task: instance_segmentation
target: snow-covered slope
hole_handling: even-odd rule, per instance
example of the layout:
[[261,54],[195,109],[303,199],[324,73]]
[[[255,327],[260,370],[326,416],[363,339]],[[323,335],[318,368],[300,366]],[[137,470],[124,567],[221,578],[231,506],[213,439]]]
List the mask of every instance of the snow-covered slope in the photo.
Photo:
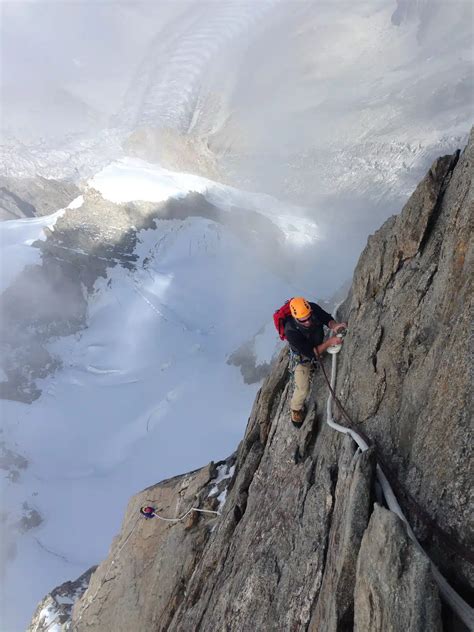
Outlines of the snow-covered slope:
[[[105,556],[111,537],[117,531],[126,501],[138,489],[232,452],[240,437],[259,383],[246,385],[238,368],[227,363],[229,355],[271,319],[271,314],[295,289],[269,265],[250,241],[241,239],[231,226],[199,216],[157,221],[157,228],[140,232],[135,269],[111,268],[106,279],[100,277],[89,300],[87,329],[49,343],[48,351],[62,360],[62,368],[38,383],[43,395],[30,405],[6,400],[1,403],[3,465],[10,474],[1,484],[5,518],[2,528],[2,566],[5,580],[2,601],[4,628],[8,632],[20,630],[43,595],[53,586],[79,574]],[[110,165],[92,180],[91,185],[117,200],[135,199],[138,191],[150,200],[184,196],[191,190],[201,190],[238,222],[245,221],[245,210],[238,211],[236,205],[245,201],[247,211],[279,202],[180,174],[173,174],[136,160]],[[37,219],[3,223],[2,230],[10,235],[10,245],[29,243],[39,232]],[[259,336],[258,359],[270,360],[278,337],[267,330],[265,337]],[[315,244],[314,224],[305,223],[307,242]],[[56,216],[41,219],[42,225],[52,225]],[[37,249],[30,245],[31,253],[36,258]],[[283,234],[283,219],[277,229]]]
[[[257,362],[269,361],[274,343],[268,321],[274,308],[290,295],[306,292],[317,299],[333,294],[349,274],[367,234],[404,201],[434,156],[461,146],[470,126],[472,11],[471,3],[370,1],[358,2],[232,1],[205,3],[190,0],[177,3],[98,4],[93,10],[78,3],[53,3],[8,3],[0,33],[12,63],[5,66],[14,85],[24,64],[28,74],[18,102],[9,91],[0,166],[3,175],[65,177],[94,186],[110,201],[149,200],[155,203],[196,190],[219,209],[219,217],[191,216],[158,220],[157,229],[141,232],[135,270],[114,266],[89,298],[88,328],[50,344],[48,350],[61,358],[63,368],[38,383],[43,395],[31,405],[3,401],[0,464],[8,473],[2,484],[5,510],[0,555],[4,571],[2,601],[6,632],[19,630],[46,591],[103,558],[129,496],[147,484],[228,454],[240,438],[257,386],[244,384],[239,369],[226,361],[251,339]],[[32,240],[43,239],[59,215],[2,224],[3,244],[2,283],[11,284],[25,266],[40,261]],[[285,197],[307,206],[288,205],[266,194],[252,194],[193,175],[166,171],[168,167],[216,178],[239,187]],[[43,81],[46,68],[52,76],[62,101],[57,101]],[[19,136],[25,121],[35,123],[45,117],[48,125]],[[17,41],[30,43],[18,54]],[[158,161],[150,166],[136,156]]]
[[[46,239],[45,229],[54,230],[54,226],[58,218],[64,214],[65,209],[61,209],[50,215],[34,218],[12,220],[0,223],[0,293],[4,291],[14,280],[17,275],[28,265],[38,263],[41,259],[39,249],[30,247],[35,241]],[[83,196],[78,196],[67,208],[72,209],[81,207]]]
[[[303,207],[283,202],[267,194],[257,194],[234,188],[200,176],[172,171],[136,158],[125,158],[107,166],[90,180],[90,186],[100,192],[105,199],[118,203],[136,200],[146,200],[154,202],[160,202],[170,197],[180,197],[189,192],[202,193],[208,201],[230,214],[238,208],[242,221],[250,222],[248,211],[255,212],[268,218],[273,225],[280,231],[282,245],[289,247],[313,247],[319,238],[318,228],[315,222],[308,218],[308,210]],[[262,233],[259,238],[264,242],[267,237]]]

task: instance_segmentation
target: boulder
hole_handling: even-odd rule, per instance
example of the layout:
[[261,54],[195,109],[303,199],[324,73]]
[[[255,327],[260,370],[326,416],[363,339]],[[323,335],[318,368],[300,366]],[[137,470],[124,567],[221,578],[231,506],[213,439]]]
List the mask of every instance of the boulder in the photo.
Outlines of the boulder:
[[354,614],[354,632],[442,632],[438,591],[433,579],[428,560],[410,541],[402,524],[398,517],[376,504],[369,525],[364,534],[359,552],[355,585]]

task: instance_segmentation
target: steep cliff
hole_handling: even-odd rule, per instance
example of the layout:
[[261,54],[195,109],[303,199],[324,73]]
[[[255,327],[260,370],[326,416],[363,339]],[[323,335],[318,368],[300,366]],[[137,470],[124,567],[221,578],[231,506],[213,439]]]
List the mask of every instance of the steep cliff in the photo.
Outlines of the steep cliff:
[[349,323],[335,391],[356,425],[373,443],[367,453],[358,451],[352,441],[325,425],[326,382],[320,368],[315,372],[305,424],[298,431],[289,422],[288,409],[292,385],[286,350],[282,351],[258,394],[239,450],[220,517],[197,513],[189,524],[143,519],[138,512],[141,503],[153,501],[163,515],[180,515],[192,507],[213,508],[211,488],[219,472],[212,466],[146,490],[130,501],[122,531],[112,546],[109,557],[99,567],[65,627],[78,632],[131,630],[220,631],[418,631],[464,630],[464,626],[441,603],[428,561],[411,543],[399,518],[384,508],[374,480],[375,462],[382,462],[416,535],[449,581],[467,599],[474,588],[470,485],[472,478],[470,407],[470,317],[472,306],[472,166],[474,134],[463,153],[438,159],[398,216],[390,218],[368,242],[355,271],[351,293],[338,314]]

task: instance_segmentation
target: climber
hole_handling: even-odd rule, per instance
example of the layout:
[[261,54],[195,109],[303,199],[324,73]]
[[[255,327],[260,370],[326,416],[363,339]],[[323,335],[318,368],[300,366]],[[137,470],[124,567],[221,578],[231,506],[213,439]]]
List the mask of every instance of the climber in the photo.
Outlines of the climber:
[[279,310],[275,314],[274,319],[283,309],[284,313],[289,311],[289,316],[279,325],[284,327],[279,336],[288,341],[290,348],[290,367],[294,374],[294,390],[290,405],[291,411],[291,421],[296,427],[300,427],[304,420],[306,412],[304,404],[309,391],[311,374],[316,358],[332,346],[343,344],[343,339],[334,335],[324,342],[323,324],[335,334],[347,328],[347,323],[337,323],[332,316],[315,303],[309,302],[304,297],[295,297],[288,302]]

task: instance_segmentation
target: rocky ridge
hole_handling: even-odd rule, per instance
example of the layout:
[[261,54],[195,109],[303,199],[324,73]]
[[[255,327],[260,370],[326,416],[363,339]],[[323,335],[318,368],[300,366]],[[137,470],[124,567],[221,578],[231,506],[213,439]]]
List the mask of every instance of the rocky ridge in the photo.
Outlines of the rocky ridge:
[[20,178],[1,176],[0,181],[0,220],[6,220],[47,215],[56,211],[60,208],[64,208],[80,194],[79,188],[70,181],[49,179],[39,176],[35,178]]
[[64,624],[66,627],[70,621],[72,608],[75,602],[82,596],[89,584],[92,573],[96,570],[96,566],[89,569],[84,573],[75,581],[69,581],[56,588],[44,598],[38,606],[34,614],[30,625],[31,629],[44,629],[49,630],[60,627]]
[[[420,541],[451,584],[468,600],[474,587],[472,559],[472,497],[468,496],[472,477],[472,445],[469,332],[472,303],[472,236],[474,132],[469,141],[464,153],[438,159],[401,212],[371,236],[357,266],[350,294],[338,316],[349,321],[336,390],[358,429],[370,438],[373,447],[365,454],[323,422],[327,390],[321,369],[315,372],[304,426],[294,430],[287,417],[291,385],[286,349],[281,352],[257,396],[244,437],[235,455],[236,463],[220,518],[197,514],[191,525],[171,524],[142,519],[137,511],[143,501],[149,501],[150,489],[131,499],[122,530],[63,629],[79,632],[129,630],[210,631],[235,630],[396,632],[461,631],[466,628],[442,605],[426,559],[408,539],[399,519],[383,507],[374,482],[375,461],[381,459],[389,477],[397,483],[397,495]],[[198,503],[205,508],[214,474],[211,466],[155,486],[151,497],[176,516]],[[44,632],[48,627],[32,626],[30,631]]]

